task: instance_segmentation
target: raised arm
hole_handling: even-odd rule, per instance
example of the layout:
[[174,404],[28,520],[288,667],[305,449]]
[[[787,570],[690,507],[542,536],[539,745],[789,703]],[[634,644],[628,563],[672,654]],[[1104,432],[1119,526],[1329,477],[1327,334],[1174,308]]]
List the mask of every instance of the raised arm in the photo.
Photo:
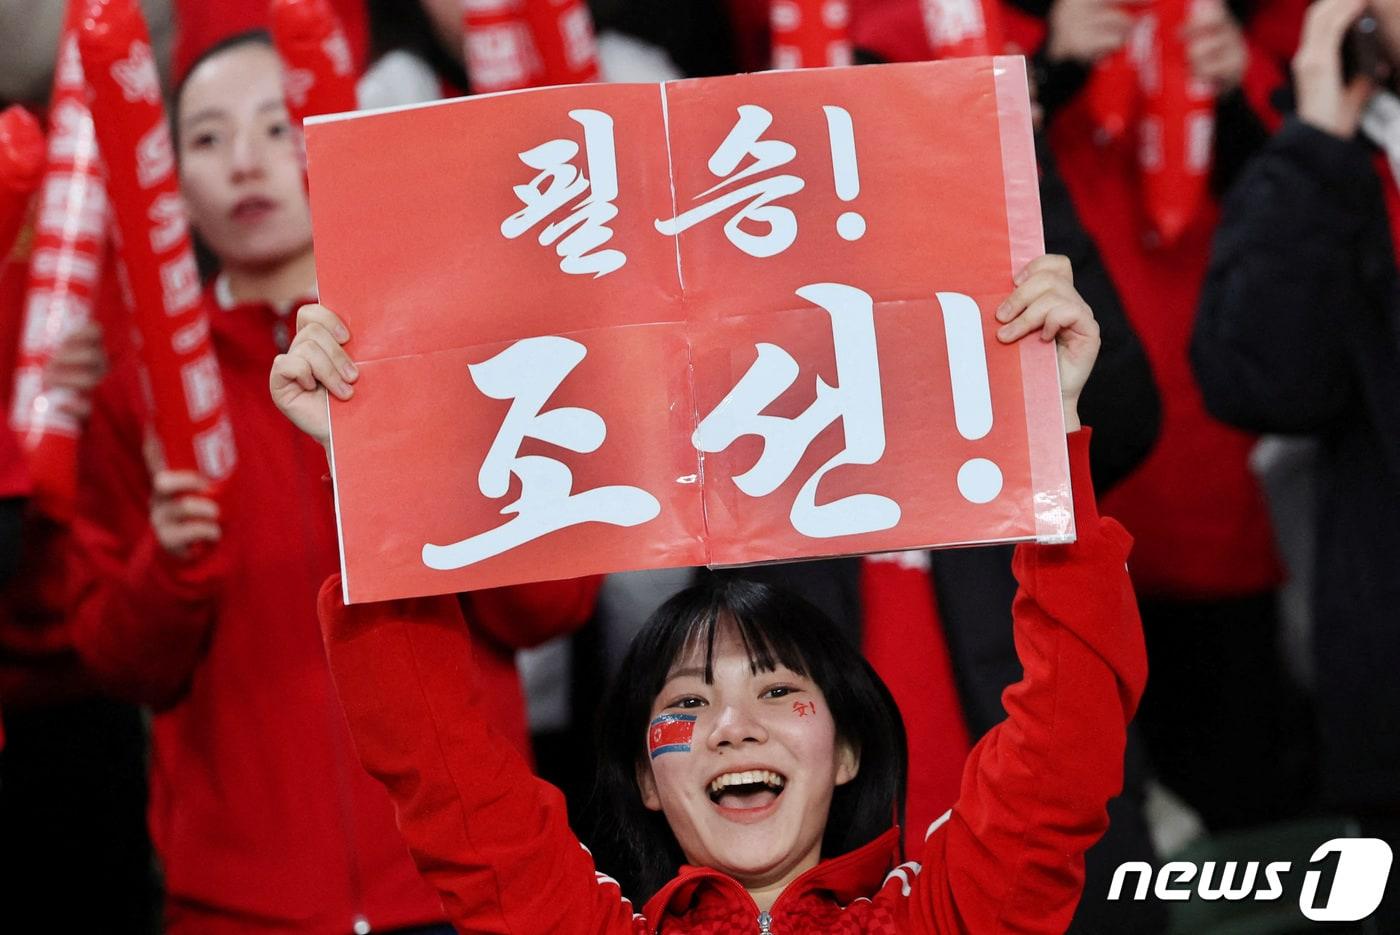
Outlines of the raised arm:
[[321,590],[319,609],[331,669],[362,764],[390,792],[402,831],[421,873],[440,892],[451,921],[463,932],[548,932],[633,933],[633,910],[610,879],[596,873],[591,857],[568,827],[563,794],[532,775],[522,759],[484,715],[465,623],[453,596],[346,606],[340,600],[339,577],[332,577]]
[[1106,803],[1121,790],[1126,729],[1145,683],[1146,660],[1136,603],[1125,566],[1131,539],[1117,522],[1097,516],[1088,463],[1089,431],[1084,429],[1069,436],[1078,539],[1071,545],[1020,545],[1012,566],[1020,586],[1013,609],[1016,648],[1026,675],[1002,695],[1008,717],[973,748],[965,768],[959,800],[919,849],[910,845],[923,867],[908,898],[900,900],[910,932],[1064,932],[1080,899],[1084,877],[1084,853],[1107,829]]
[[592,576],[587,578],[556,580],[470,592],[460,595],[463,611],[475,624],[503,645],[516,649],[532,648],[554,638],[575,632],[591,618],[603,576]]
[[894,876],[878,898],[892,902],[906,932],[1062,932],[1067,928],[1084,886],[1084,853],[1107,828],[1106,803],[1121,789],[1126,730],[1145,682],[1146,662],[1140,623],[1125,564],[1131,539],[1118,524],[1098,517],[1089,466],[1089,432],[1078,428],[1078,400],[1098,352],[1099,332],[1090,311],[1074,287],[1065,257],[1036,259],[1016,278],[1017,288],[997,312],[1000,341],[1054,340],[1057,346],[1076,515],[1077,542],[1067,545],[1021,544],[1012,563],[1019,588],[1013,607],[1015,645],[1025,676],[1002,695],[1007,717],[975,746],[965,767],[958,804],[929,830],[919,855],[923,871]]

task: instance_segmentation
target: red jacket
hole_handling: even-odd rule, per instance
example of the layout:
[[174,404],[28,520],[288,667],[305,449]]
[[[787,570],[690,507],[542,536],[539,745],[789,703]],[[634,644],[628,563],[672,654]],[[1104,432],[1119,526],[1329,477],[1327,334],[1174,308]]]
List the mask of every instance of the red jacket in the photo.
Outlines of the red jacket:
[[[116,366],[97,394],[82,454],[73,638],[99,682],[121,696],[153,705],[150,826],[165,869],[169,933],[211,935],[252,932],[345,935],[363,918],[377,930],[442,920],[441,902],[418,876],[396,827],[388,798],[355,761],[313,616],[316,587],[338,566],[335,524],[323,450],[276,412],[267,391],[267,372],[288,323],[266,306],[223,307],[206,298],[239,454],[239,465],[222,496],[222,541],[203,558],[186,564],[171,558],[157,543],[148,519],[149,479],[142,453],[144,414],[134,362]],[[538,628],[556,630],[581,623],[591,609],[592,583],[572,582],[523,590]],[[500,720],[524,722],[517,689],[496,692]],[[506,629],[498,612],[492,628]]]
[[[788,935],[806,932],[1063,932],[1083,887],[1083,853],[1107,828],[1106,801],[1120,790],[1126,729],[1145,680],[1146,662],[1136,605],[1124,564],[1131,541],[1120,525],[1097,517],[1088,474],[1087,431],[1071,437],[1079,541],[1069,546],[1020,545],[1013,566],[1022,587],[1014,605],[1016,641],[1027,675],[1004,696],[1009,717],[976,745],[967,762],[960,799],[948,816],[933,825],[915,863],[896,867],[896,837],[890,833],[859,850],[825,861],[790,885],[772,908],[771,930]],[[705,933],[758,932],[758,909],[736,881],[712,870],[687,868],[637,914],[570,831],[561,793],[530,775],[524,763],[491,728],[473,670],[469,637],[453,600],[423,599],[344,607],[334,577],[321,589],[320,610],[331,667],[362,762],[390,790],[406,840],[426,878],[438,888],[454,924],[463,932]]]

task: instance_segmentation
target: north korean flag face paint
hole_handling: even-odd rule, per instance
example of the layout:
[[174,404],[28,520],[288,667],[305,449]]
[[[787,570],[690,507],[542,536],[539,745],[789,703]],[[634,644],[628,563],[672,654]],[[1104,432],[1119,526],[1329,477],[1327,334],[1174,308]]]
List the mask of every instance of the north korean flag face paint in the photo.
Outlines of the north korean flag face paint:
[[650,756],[653,760],[666,753],[690,752],[690,746],[697,716],[684,714],[667,713],[657,717],[649,724],[648,741]]

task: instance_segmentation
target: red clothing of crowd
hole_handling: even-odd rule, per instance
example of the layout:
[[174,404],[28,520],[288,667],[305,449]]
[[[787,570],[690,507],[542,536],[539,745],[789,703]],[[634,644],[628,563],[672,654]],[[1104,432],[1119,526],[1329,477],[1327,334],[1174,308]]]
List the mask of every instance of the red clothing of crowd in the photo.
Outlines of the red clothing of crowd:
[[[323,450],[279,414],[267,394],[267,371],[291,323],[267,305],[220,306],[211,293],[205,297],[239,454],[239,467],[220,495],[222,540],[193,561],[177,561],[158,544],[148,516],[150,489],[143,399],[134,360],[118,363],[97,393],[82,453],[73,632],[85,662],[102,685],[121,697],[153,705],[149,825],[165,871],[169,933],[295,932],[343,935],[363,918],[377,930],[440,921],[442,906],[417,873],[400,838],[387,797],[356,764],[312,614],[317,587],[338,566],[335,524]],[[570,582],[527,590],[537,636],[582,623],[591,608],[593,583]],[[493,662],[492,717],[523,734],[524,712],[508,659]],[[471,616],[494,632],[509,632],[515,618],[475,612]]]
[[[63,557],[68,529],[32,510],[28,508],[22,527],[18,570],[0,593],[0,702],[22,705],[75,696],[87,689],[64,625],[65,582]],[[28,275],[30,233],[22,233],[19,244],[6,255],[0,255],[0,411],[7,416],[0,433],[0,499],[30,496],[34,484],[23,449],[8,423]]]
[[[1213,199],[1207,199],[1178,241],[1168,247],[1151,243],[1142,209],[1137,155],[1131,133],[1104,146],[1088,108],[1088,96],[1082,93],[1050,121],[1049,134],[1057,162],[1084,225],[1096,241],[1151,364],[1163,405],[1160,441],[1144,463],[1105,499],[1105,509],[1120,519],[1136,538],[1133,579],[1144,596],[1202,599],[1258,593],[1277,587],[1282,577],[1266,503],[1247,462],[1256,437],[1226,426],[1208,415],[1188,360],[1189,343],[1219,210]],[[1270,103],[1272,93],[1284,84],[1286,63],[1293,50],[1306,3],[1275,4],[1245,27],[1250,55],[1240,91],[1266,127],[1277,128],[1279,116]]]
[[[1146,678],[1146,660],[1134,597],[1124,567],[1131,540],[1119,525],[1097,517],[1088,470],[1088,432],[1070,437],[1079,540],[1070,546],[1020,545],[1013,566],[1022,588],[1015,602],[1015,628],[1027,677],[1005,694],[1009,719],[982,739],[967,762],[960,801],[917,847],[920,862],[895,867],[897,845],[893,833],[815,867],[788,887],[772,908],[771,930],[785,933],[1060,931],[1069,923],[1083,886],[1083,853],[1107,827],[1106,801],[1120,789],[1126,728]],[[321,616],[331,665],[362,763],[389,789],[417,864],[441,894],[452,922],[462,931],[547,931],[719,933],[755,932],[759,909],[735,881],[710,869],[688,868],[650,900],[640,916],[573,837],[561,793],[529,774],[527,766],[493,729],[471,659],[471,641],[454,600],[435,598],[343,607],[334,577],[321,591]]]

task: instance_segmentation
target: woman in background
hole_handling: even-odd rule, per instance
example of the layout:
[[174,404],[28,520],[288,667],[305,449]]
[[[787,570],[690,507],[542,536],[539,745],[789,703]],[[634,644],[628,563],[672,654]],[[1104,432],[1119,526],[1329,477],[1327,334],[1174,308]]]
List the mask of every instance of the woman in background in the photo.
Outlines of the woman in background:
[[[413,867],[386,795],[359,769],[331,683],[312,612],[317,586],[338,565],[334,515],[321,450],[280,418],[265,394],[267,366],[291,338],[290,311],[316,291],[308,204],[283,97],[278,59],[265,34],[252,32],[215,45],[194,64],[176,94],[174,110],[182,189],[194,227],[220,268],[204,298],[240,459],[235,473],[217,493],[196,473],[163,470],[148,440],[147,411],[134,360],[119,362],[98,392],[82,456],[76,628],[84,661],[110,691],[153,707],[150,824],[167,886],[166,929],[172,935],[291,932],[324,935],[405,930],[444,932],[442,904]],[[582,621],[592,601],[586,581],[493,593],[464,607],[473,620],[508,631],[524,622],[546,630]]]

